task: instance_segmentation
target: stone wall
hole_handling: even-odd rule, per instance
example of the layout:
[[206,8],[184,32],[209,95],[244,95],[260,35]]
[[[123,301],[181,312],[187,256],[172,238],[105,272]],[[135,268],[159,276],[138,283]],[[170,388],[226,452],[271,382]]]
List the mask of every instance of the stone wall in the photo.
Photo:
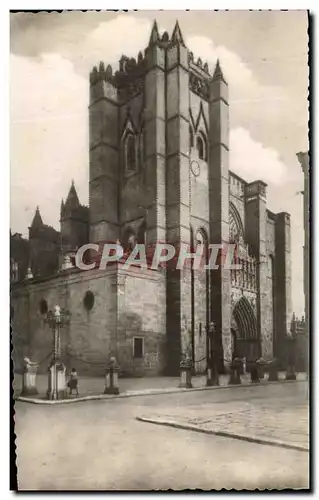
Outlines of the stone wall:
[[[112,350],[111,339],[115,329],[116,309],[116,303],[111,292],[111,280],[112,272],[86,271],[68,273],[62,273],[58,276],[47,280],[33,280],[26,286],[18,286],[12,290],[12,305],[14,309],[13,327],[15,334],[20,340],[17,345],[24,346],[24,339],[28,339],[29,348],[19,347],[19,355],[14,359],[18,369],[21,365],[21,354],[30,356],[31,360],[42,362],[52,351],[52,332],[45,320],[45,314],[41,314],[40,303],[45,300],[50,311],[56,305],[68,309],[71,313],[70,325],[61,329],[61,345],[62,357],[67,365],[75,364],[80,373],[93,373],[101,371]],[[85,294],[90,290],[94,295],[94,305],[90,311],[85,308],[83,301]],[[47,362],[43,362],[39,371],[46,371]]]
[[[166,366],[166,290],[165,273],[148,270],[142,270],[137,267],[126,271],[122,268],[118,271],[119,288],[118,314],[117,339],[117,357],[123,374],[141,376],[148,374],[158,375],[162,373]],[[144,344],[142,357],[134,359],[133,352],[134,337],[142,338]]]
[[[16,286],[12,291],[12,306],[14,310],[13,326],[14,360],[16,370],[21,370],[24,356],[29,356],[32,361],[43,362],[40,367],[40,372],[46,372],[48,364],[48,357],[52,351],[52,332],[45,320],[45,315],[40,312],[40,303],[45,300],[50,310],[57,304],[71,312],[70,325],[61,329],[61,344],[62,358],[68,368],[75,366],[80,374],[93,375],[103,375],[108,358],[113,355],[118,356],[122,372],[130,374],[142,374],[146,372],[159,373],[166,362],[164,349],[166,328],[165,293],[165,276],[154,271],[134,271],[120,272],[115,266],[105,271],[100,270],[63,273],[49,280],[32,281],[26,286]],[[133,336],[144,337],[144,359],[133,360]],[[83,302],[85,294],[90,290],[94,295],[94,304],[91,310],[87,310]],[[125,283],[124,290],[119,278],[119,274]]]

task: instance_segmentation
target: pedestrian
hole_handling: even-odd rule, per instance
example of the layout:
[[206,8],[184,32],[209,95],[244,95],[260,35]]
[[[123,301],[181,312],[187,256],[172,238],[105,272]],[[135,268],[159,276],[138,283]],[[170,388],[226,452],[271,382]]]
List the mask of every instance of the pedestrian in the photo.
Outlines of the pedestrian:
[[70,373],[70,378],[67,385],[68,385],[69,389],[69,395],[71,395],[74,389],[76,392],[76,396],[78,396],[78,376],[76,371],[73,367]]

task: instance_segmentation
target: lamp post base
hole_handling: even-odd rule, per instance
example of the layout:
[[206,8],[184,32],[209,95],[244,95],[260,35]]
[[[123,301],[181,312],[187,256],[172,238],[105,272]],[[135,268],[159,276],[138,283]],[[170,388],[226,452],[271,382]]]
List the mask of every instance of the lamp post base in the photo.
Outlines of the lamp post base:
[[67,397],[66,380],[65,374],[66,370],[65,366],[60,362],[53,362],[49,368],[48,386],[47,397],[48,399],[53,400],[63,399]]
[[105,384],[104,394],[108,394],[117,395],[119,394],[119,389],[118,376],[119,368],[117,364],[116,358],[112,357],[110,361],[109,365],[106,371],[106,375]]
[[185,367],[181,366],[180,371],[180,380],[179,387],[182,388],[192,388],[191,373],[192,368],[189,366]]

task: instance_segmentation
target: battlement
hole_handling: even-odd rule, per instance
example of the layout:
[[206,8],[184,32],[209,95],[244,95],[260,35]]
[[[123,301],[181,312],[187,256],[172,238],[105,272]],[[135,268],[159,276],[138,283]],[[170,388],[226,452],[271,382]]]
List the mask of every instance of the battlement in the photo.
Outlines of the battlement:
[[[115,72],[110,64],[106,66],[102,60],[98,66],[94,66],[90,74],[90,85],[94,87],[98,82],[107,82],[114,87],[114,92],[117,92],[117,98],[122,101],[128,99],[144,90],[144,80],[148,67],[149,52],[157,47],[166,51],[175,45],[183,46],[187,50],[178,22],[176,22],[171,38],[166,30],[160,35],[156,21],[154,21],[148,45],[144,51],[139,51],[137,58],[131,58],[123,54],[119,62],[118,68]],[[193,52],[188,51],[188,66],[190,74],[189,83],[189,89],[207,101],[209,97],[209,85],[212,80],[219,78],[223,79],[218,60],[214,75],[210,74],[208,63],[203,61],[200,57],[195,60]]]
[[203,65],[202,59],[199,57],[195,63],[195,61],[193,52],[189,52],[188,57],[189,64],[191,69],[195,72],[196,72],[201,76],[205,78],[211,78],[212,75],[210,74],[208,64],[206,61]]
[[145,58],[140,50],[138,54],[137,59],[128,57],[123,54],[120,60],[118,69],[113,74],[113,69],[111,65],[107,65],[106,69],[103,61],[100,62],[99,67],[94,66],[90,74],[90,84],[93,85],[100,81],[105,81],[109,82],[117,88],[120,88],[126,84],[128,79],[134,79],[144,74],[146,69]]
[[266,192],[267,184],[260,180],[256,180],[245,185],[245,195],[247,198],[257,196],[261,196],[262,198],[266,198]]

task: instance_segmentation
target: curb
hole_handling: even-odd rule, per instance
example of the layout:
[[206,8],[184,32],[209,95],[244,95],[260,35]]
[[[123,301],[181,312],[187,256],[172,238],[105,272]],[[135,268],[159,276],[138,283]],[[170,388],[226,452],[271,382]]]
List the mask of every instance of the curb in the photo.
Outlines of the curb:
[[203,429],[193,425],[189,424],[180,424],[176,422],[172,421],[158,419],[154,419],[145,417],[136,417],[137,421],[170,427],[178,429],[186,430],[210,435],[214,435],[231,438],[248,442],[278,447],[300,451],[309,453],[310,449],[304,446],[296,445],[291,444],[277,440],[272,440],[254,437],[242,434],[238,434],[224,431],[216,431],[207,429]]
[[276,385],[284,383],[294,383],[309,382],[306,380],[282,380],[271,382],[267,381],[256,383],[234,385],[216,386],[189,388],[177,388],[155,389],[127,392],[116,395],[109,395],[105,394],[85,396],[72,399],[50,400],[17,396],[13,398],[17,401],[41,405],[50,405],[69,404],[88,401],[111,400],[122,398],[126,398],[144,396],[149,396],[170,394],[181,393],[185,393],[203,391],[218,390],[234,388],[242,388],[262,386]]

